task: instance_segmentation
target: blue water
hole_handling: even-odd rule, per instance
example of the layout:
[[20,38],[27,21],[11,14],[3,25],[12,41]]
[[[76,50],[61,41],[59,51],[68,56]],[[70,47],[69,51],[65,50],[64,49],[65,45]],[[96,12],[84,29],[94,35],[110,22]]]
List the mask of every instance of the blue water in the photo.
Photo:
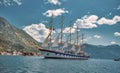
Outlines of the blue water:
[[81,60],[59,60],[47,59],[43,59],[39,57],[33,57],[25,56],[27,57],[21,56],[0,56],[0,73],[120,73],[120,62],[115,61],[111,60],[99,59],[95,59],[83,60],[85,61]]

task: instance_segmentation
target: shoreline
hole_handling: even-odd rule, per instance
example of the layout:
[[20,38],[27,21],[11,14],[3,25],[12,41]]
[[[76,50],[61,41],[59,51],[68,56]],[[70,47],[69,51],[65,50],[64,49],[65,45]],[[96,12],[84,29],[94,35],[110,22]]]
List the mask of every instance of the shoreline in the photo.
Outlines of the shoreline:
[[7,51],[2,51],[1,53],[0,51],[0,55],[5,55],[18,56],[41,56],[41,53],[31,52],[25,52],[15,51],[11,52]]

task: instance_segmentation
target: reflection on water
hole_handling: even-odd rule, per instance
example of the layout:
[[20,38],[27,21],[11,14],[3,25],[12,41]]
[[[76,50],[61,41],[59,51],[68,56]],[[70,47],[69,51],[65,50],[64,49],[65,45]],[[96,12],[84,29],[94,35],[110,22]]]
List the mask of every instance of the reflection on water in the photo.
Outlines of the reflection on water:
[[39,57],[32,57],[16,56],[0,56],[0,73],[120,73],[120,62],[118,62],[111,60],[107,60],[95,59],[83,60],[85,61],[81,60],[59,60],[47,59],[43,59]]

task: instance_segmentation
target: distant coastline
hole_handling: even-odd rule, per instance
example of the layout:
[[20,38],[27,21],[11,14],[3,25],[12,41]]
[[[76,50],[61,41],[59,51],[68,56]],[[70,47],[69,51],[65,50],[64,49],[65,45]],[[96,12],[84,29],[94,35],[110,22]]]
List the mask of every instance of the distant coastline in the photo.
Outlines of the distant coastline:
[[26,52],[14,51],[13,52],[7,51],[0,51],[0,55],[7,55],[20,56],[41,56],[41,53],[37,52]]

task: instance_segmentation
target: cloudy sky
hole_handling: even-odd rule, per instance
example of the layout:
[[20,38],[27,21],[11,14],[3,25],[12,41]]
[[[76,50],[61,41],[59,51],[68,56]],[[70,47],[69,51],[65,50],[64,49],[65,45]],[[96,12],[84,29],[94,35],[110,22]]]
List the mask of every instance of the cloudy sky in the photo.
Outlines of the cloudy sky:
[[[0,0],[0,16],[5,18],[6,19],[13,25],[25,31],[30,35],[36,40],[40,42],[42,42],[48,34],[49,33],[49,29],[48,29],[50,25],[49,24],[50,18],[53,14],[53,20],[54,20],[53,24],[54,30],[55,28],[54,35],[59,31],[60,25],[60,20],[61,16],[64,16],[64,27],[63,25],[64,32],[63,30],[64,34],[70,33],[69,32],[70,27],[69,26],[71,20],[72,22],[71,21],[72,27],[72,32],[73,34],[76,33],[76,26],[78,25],[80,32],[85,34],[85,42],[91,44],[98,45],[102,45],[119,44],[120,46],[120,0]],[[66,38],[66,36],[63,37]]]

